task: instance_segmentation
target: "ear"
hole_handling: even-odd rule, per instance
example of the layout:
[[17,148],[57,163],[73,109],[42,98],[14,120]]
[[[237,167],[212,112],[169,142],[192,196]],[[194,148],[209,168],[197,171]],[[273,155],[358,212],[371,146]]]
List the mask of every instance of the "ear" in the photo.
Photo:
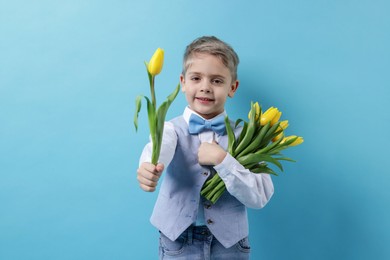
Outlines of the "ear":
[[228,93],[228,96],[232,98],[237,90],[239,85],[239,81],[237,80],[236,80],[233,82],[232,83],[230,87],[230,89]]
[[185,78],[183,74],[181,74],[180,77],[181,88],[182,92],[185,92]]

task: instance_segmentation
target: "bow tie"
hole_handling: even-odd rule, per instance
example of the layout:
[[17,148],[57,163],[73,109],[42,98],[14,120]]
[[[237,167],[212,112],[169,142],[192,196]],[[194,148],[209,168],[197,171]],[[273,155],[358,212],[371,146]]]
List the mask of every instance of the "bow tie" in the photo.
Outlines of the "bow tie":
[[189,133],[192,134],[198,134],[204,131],[209,130],[213,131],[219,135],[223,135],[225,132],[225,126],[224,117],[223,115],[219,116],[212,120],[205,120],[195,114],[191,114],[189,121]]

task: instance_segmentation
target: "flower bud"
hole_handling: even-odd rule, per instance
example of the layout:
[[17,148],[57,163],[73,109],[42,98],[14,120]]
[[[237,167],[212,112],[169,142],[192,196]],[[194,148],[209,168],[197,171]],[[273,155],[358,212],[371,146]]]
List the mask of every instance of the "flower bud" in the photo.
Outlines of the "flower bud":
[[[255,120],[257,121],[259,119],[260,115],[260,107],[258,103],[258,102],[254,103],[253,105],[255,108]],[[251,116],[251,110],[253,109],[251,109],[248,114],[248,117],[250,120]]]
[[279,123],[279,127],[278,127],[277,131],[281,131],[277,136],[272,139],[273,143],[274,142],[278,140],[284,136],[284,132],[283,132],[288,126],[288,120],[284,120]]
[[295,146],[299,145],[304,142],[304,139],[302,137],[298,137],[293,143],[288,146]]
[[277,123],[281,116],[282,112],[278,111],[274,117],[271,121],[271,126]]
[[271,107],[265,112],[265,113],[261,115],[260,122],[261,125],[263,126],[267,124],[269,122],[271,122],[271,125],[273,125],[272,120],[278,115],[278,116],[276,120],[276,123],[278,119],[279,120],[281,113],[281,111],[279,116],[279,112],[277,108]]
[[147,68],[149,73],[153,76],[158,75],[161,71],[163,66],[164,56],[164,51],[160,48],[158,48],[153,55],[148,64]]
[[304,139],[302,137],[298,137],[294,135],[286,137],[281,141],[280,145],[281,144],[282,144],[292,139],[296,138],[296,140],[287,146],[295,146],[299,145],[304,142]]
[[289,126],[288,121],[289,120],[283,120],[285,121],[281,121],[279,125],[282,129],[283,130],[284,130]]

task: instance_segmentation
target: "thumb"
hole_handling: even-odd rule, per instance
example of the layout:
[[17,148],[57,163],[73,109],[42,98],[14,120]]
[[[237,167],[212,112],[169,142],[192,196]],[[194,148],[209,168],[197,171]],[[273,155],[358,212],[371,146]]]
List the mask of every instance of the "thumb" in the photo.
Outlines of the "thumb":
[[162,172],[164,169],[164,164],[163,163],[159,163],[156,165],[156,169],[158,173],[162,173]]

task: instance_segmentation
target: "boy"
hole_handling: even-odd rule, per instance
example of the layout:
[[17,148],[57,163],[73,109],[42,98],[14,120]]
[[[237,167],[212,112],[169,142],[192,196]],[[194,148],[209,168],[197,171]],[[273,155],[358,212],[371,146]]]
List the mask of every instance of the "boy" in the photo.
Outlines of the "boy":
[[[188,103],[183,115],[165,123],[160,162],[155,166],[150,163],[151,153],[151,144],[146,145],[140,159],[140,166],[136,173],[141,188],[146,191],[154,191],[165,167],[168,165],[150,221],[160,232],[160,259],[249,259],[248,224],[246,207],[261,208],[268,202],[274,191],[272,180],[268,174],[254,174],[244,168],[241,164],[225,151],[227,146],[227,138],[223,120],[226,115],[224,108],[227,97],[233,97],[239,85],[237,77],[238,56],[229,45],[215,37],[200,37],[186,47],[183,62],[183,71],[180,77],[181,86]],[[212,204],[200,195],[200,191],[205,181],[215,174],[219,174],[226,186],[227,190],[216,203]],[[241,128],[236,128],[234,134],[239,135]],[[195,122],[205,123],[200,125]]]

